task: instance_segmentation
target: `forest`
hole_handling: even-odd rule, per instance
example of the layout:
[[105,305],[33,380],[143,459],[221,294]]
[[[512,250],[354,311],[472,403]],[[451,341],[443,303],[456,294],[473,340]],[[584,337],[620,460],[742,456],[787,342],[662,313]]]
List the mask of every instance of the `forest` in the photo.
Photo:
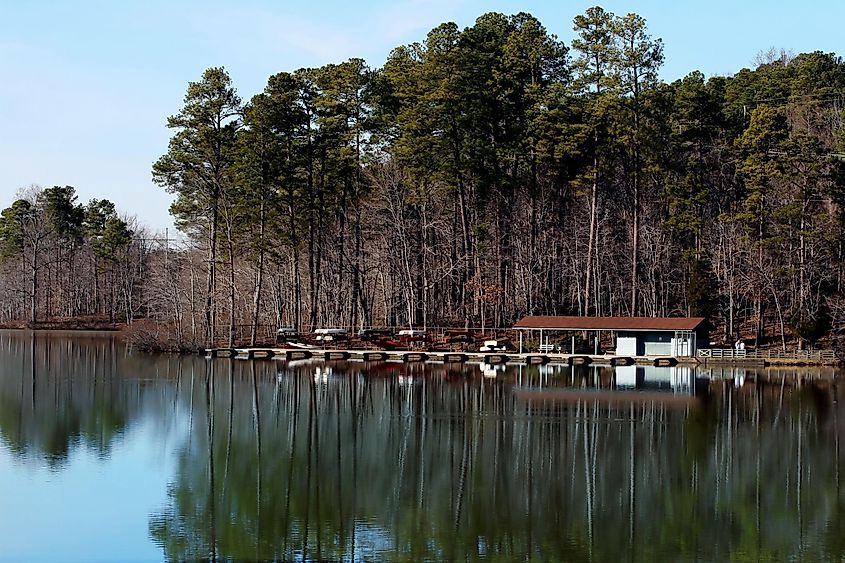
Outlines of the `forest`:
[[170,211],[185,239],[177,244],[149,232],[137,218],[121,215],[108,199],[79,203],[74,187],[27,188],[0,215],[0,323],[37,325],[54,319],[96,318],[163,330],[178,348],[264,340],[279,327],[506,327],[525,314],[656,316],[702,315],[711,321],[712,339],[732,342],[736,335],[784,346],[790,341],[805,344],[838,334],[845,325],[843,278],[845,171],[845,63],[835,53],[761,50],[752,65],[731,76],[706,77],[697,70],[669,84],[660,78],[664,47],[639,14],[617,15],[595,6],[574,18],[572,44],[563,43],[530,14],[483,14],[466,30],[447,22],[431,30],[423,41],[397,47],[378,69],[359,59],[272,75],[264,91],[242,101],[225,68],[210,68],[188,86],[180,109],[165,121],[173,136],[152,168],[154,184],[175,196]]

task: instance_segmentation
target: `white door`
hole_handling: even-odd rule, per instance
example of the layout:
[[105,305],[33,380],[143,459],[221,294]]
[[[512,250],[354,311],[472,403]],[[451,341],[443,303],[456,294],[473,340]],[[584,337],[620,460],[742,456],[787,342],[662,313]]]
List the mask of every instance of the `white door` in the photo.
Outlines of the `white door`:
[[620,356],[637,356],[637,340],[636,336],[618,336],[617,341],[616,354]]

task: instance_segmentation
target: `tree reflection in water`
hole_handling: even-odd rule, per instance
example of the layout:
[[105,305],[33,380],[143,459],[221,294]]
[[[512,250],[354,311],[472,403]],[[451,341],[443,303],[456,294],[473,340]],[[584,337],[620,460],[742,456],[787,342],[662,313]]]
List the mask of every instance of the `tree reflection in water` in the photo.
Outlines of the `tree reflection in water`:
[[41,462],[57,471],[66,463],[71,448],[81,446],[96,452],[99,457],[107,458],[129,422],[130,412],[137,409],[137,396],[113,379],[111,360],[118,348],[114,338],[94,338],[82,341],[29,332],[14,338],[0,338],[0,437],[14,454]]
[[[841,527],[838,487],[838,419],[832,406],[834,387],[825,381],[795,389],[791,385],[712,383],[706,396],[629,399],[583,394],[560,397],[548,386],[611,382],[614,376],[598,372],[541,377],[535,370],[493,379],[481,378],[477,367],[461,367],[307,363],[282,367],[276,378],[273,363],[215,361],[203,418],[212,420],[216,411],[230,423],[204,437],[195,431],[195,448],[183,451],[168,510],[151,519],[151,532],[170,558],[333,559],[365,558],[398,559],[522,558],[583,560],[675,558],[777,558],[799,554],[828,558],[843,553],[832,530]],[[548,396],[529,394],[543,381]],[[214,393],[214,381],[229,383],[224,392]],[[212,492],[214,471],[225,478]]]
[[842,494],[840,488],[840,390],[829,377],[816,380],[808,370],[785,373],[769,370],[767,383],[755,381],[754,373],[724,373],[709,385],[667,372],[626,375],[606,369],[509,368],[486,378],[477,366],[208,360],[190,357],[130,355],[115,340],[39,336],[0,339],[0,436],[4,449],[20,459],[37,459],[59,472],[73,448],[90,448],[106,459],[134,425],[153,420],[166,436],[174,426],[182,430],[167,504],[149,518],[149,533],[168,559],[535,559],[539,560],[842,559],[845,555]]

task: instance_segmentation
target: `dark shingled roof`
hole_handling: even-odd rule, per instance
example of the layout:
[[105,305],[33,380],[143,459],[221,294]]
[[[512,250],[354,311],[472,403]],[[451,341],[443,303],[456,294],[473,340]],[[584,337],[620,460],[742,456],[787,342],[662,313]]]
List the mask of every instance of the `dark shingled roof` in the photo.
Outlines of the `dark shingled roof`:
[[566,316],[527,316],[518,321],[513,328],[520,329],[582,330],[642,331],[691,331],[696,329],[704,322],[705,318],[695,317],[588,317]]

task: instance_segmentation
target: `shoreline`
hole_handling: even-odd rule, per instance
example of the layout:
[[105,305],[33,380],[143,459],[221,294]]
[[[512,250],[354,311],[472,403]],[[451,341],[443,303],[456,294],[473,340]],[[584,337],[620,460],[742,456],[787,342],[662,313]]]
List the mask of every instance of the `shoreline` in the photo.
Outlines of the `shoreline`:
[[21,330],[44,331],[92,331],[115,332],[123,332],[127,326],[125,323],[109,322],[50,321],[41,321],[34,323],[0,323],[0,330]]
[[[704,368],[715,367],[803,367],[845,367],[842,360],[814,360],[806,357],[791,359],[781,357],[751,358],[676,357],[671,359],[682,365],[692,366],[698,365]],[[107,332],[129,337],[133,326],[125,323],[91,319],[62,319],[41,321],[35,323],[21,322],[0,323],[0,330],[22,331],[67,332]],[[139,342],[129,343],[141,351],[147,353],[173,353],[193,355],[202,355],[214,350],[213,356],[228,356],[246,359],[257,359],[268,356],[262,352],[271,350],[277,353],[300,351],[303,349],[286,349],[282,346],[237,346],[233,348],[224,347],[180,346],[163,346],[164,342],[157,342],[158,346],[151,346],[148,341],[146,346],[139,346]],[[551,363],[568,363],[565,358],[569,356],[589,357],[594,355],[586,354],[552,354],[537,352],[527,352],[521,355],[512,351],[499,354],[512,356],[531,355],[538,359],[546,356]],[[365,351],[379,353],[414,352],[430,355],[438,355],[443,350],[393,350],[369,349]],[[309,350],[314,354],[322,355],[325,351],[363,353],[364,350],[323,349],[318,347]],[[657,357],[634,357],[632,363],[643,365],[650,365]],[[469,350],[456,350],[450,354],[467,354],[471,356],[485,356]],[[599,363],[609,360],[612,356],[597,355],[590,359]],[[832,354],[834,350],[824,350]]]

